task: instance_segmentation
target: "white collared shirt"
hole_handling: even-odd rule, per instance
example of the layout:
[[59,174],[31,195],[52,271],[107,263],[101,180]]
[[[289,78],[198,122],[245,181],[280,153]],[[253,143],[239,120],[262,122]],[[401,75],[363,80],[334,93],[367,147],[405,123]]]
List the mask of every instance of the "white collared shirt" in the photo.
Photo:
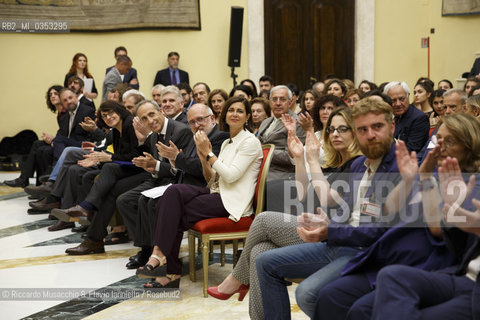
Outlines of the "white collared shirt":
[[78,100],[77,106],[74,111],[69,111],[69,117],[70,115],[69,122],[69,127],[68,136],[69,138],[73,127],[73,125],[74,119],[80,103]]
[[[162,135],[165,137],[167,129],[168,123],[169,118],[165,117],[164,123],[162,128],[160,132],[157,134]],[[157,173],[160,169],[160,163],[163,158],[159,154],[159,159],[156,164],[155,170]]]
[[473,281],[476,281],[477,278],[479,273],[480,273],[480,254],[478,257],[470,261],[468,265],[467,270],[466,276]]
[[371,185],[372,179],[378,168],[383,158],[383,157],[372,161],[366,160],[364,164],[366,168],[364,175],[363,175],[358,188],[356,201],[352,211],[352,214],[349,221],[349,224],[357,228],[360,224],[360,208],[363,203],[369,199],[364,199],[364,198],[368,189]]

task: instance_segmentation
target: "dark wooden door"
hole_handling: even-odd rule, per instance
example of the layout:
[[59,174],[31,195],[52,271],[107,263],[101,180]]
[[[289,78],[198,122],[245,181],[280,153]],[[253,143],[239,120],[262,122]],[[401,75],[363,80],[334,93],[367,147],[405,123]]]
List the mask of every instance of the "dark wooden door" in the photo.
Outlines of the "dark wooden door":
[[315,79],[322,80],[326,75],[333,74],[340,78],[348,78],[353,80],[354,64],[354,0],[264,0],[265,40],[265,70],[267,74],[272,76],[276,84],[284,84],[291,82],[297,84],[300,90],[307,89]]

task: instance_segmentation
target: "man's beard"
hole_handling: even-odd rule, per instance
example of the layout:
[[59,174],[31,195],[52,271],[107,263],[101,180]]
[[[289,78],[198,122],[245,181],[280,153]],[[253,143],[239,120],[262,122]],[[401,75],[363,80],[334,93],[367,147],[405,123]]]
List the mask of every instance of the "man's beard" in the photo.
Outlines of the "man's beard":
[[[382,140],[378,140],[370,141],[365,145],[359,144],[360,149],[365,156],[369,159],[378,159],[382,157],[388,153],[390,151],[391,145],[393,142],[393,134],[391,133],[390,132],[389,136]],[[371,143],[380,143],[373,145],[368,145]]]

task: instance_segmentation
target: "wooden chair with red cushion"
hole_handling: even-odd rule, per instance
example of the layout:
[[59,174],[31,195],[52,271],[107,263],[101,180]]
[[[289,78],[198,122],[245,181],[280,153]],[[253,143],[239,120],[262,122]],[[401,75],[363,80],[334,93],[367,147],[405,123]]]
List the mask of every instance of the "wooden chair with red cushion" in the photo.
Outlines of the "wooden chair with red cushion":
[[199,239],[201,245],[203,270],[204,275],[203,286],[203,295],[207,298],[209,256],[210,242],[216,240],[233,240],[234,259],[236,258],[238,247],[238,239],[245,239],[255,216],[264,211],[264,204],[266,180],[270,164],[275,146],[271,144],[262,145],[263,157],[257,180],[253,205],[255,209],[255,213],[248,217],[242,217],[237,223],[228,218],[214,218],[202,220],[196,223],[188,232],[189,262],[189,272],[191,281],[196,281],[195,268],[195,238]]

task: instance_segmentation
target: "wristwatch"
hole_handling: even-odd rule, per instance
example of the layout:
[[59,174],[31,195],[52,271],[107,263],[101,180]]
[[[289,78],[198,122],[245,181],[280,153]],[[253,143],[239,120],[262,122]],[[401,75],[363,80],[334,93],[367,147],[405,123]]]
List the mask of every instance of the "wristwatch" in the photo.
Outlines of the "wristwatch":
[[206,156],[206,160],[208,163],[209,159],[210,159],[214,156],[216,155],[212,152],[211,152]]

